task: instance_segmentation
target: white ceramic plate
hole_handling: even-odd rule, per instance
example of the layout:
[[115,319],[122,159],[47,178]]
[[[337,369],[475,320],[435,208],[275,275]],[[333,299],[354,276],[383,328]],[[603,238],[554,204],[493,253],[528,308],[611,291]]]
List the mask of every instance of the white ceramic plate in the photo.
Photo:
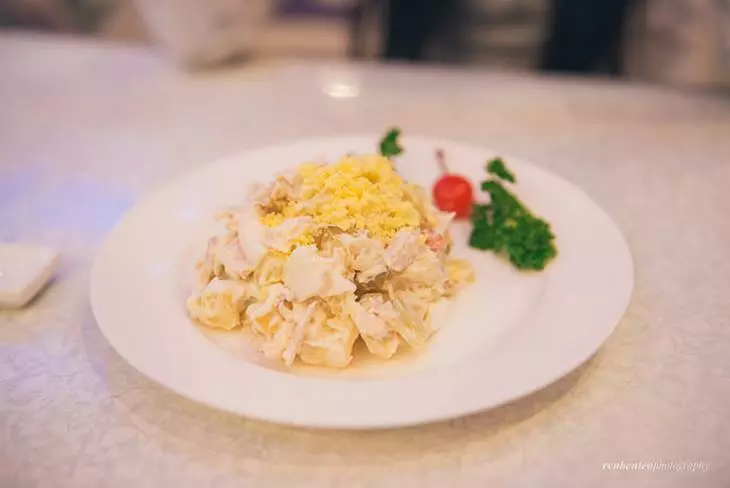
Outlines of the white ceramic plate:
[[[323,428],[380,428],[422,423],[460,416],[493,407],[530,393],[562,377],[592,356],[615,328],[628,303],[633,285],[633,269],[628,247],[612,220],[578,188],[532,165],[505,158],[518,177],[517,193],[528,205],[551,222],[557,237],[559,256],[543,273],[521,273],[493,254],[470,249],[465,245],[469,230],[466,222],[455,226],[455,252],[471,260],[477,272],[477,282],[452,302],[440,308],[434,319],[441,328],[424,351],[399,353],[393,361],[375,360],[359,350],[351,366],[341,372],[299,365],[289,370],[276,363],[264,361],[249,347],[243,333],[218,333],[195,326],[186,315],[184,305],[192,268],[211,231],[212,216],[223,206],[242,202],[247,184],[252,180],[266,181],[275,173],[307,160],[324,158],[331,161],[348,152],[374,152],[378,135],[311,140],[249,152],[203,168],[172,182],[131,210],[109,236],[96,259],[91,278],[91,303],[99,326],[116,351],[145,375],[186,397],[217,408],[272,422]],[[477,184],[484,177],[484,163],[496,153],[459,143],[416,137],[404,137],[405,154],[397,162],[398,171],[407,179],[429,188],[438,175],[433,156],[434,148],[444,148],[452,170],[468,177]]]

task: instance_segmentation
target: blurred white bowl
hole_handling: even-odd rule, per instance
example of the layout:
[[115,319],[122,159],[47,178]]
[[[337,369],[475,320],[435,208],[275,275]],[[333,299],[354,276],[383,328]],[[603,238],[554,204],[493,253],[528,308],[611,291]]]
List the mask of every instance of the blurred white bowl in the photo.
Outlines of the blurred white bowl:
[[147,25],[152,36],[176,62],[186,67],[195,67],[217,65],[248,54],[255,44],[259,35],[271,12],[273,1],[266,0],[136,0],[139,10]]

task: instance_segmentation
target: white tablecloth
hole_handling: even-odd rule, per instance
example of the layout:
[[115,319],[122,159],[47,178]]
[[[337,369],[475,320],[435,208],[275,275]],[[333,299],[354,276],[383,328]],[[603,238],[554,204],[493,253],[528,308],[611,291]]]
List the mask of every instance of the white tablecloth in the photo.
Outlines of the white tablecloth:
[[[725,487],[730,485],[730,191],[730,100],[644,86],[445,69],[257,62],[248,66],[194,75],[180,73],[153,52],[140,48],[6,34],[0,37],[0,239],[50,244],[63,251],[63,264],[55,282],[25,310],[0,313],[0,487],[284,487],[459,486],[578,487]],[[378,132],[395,123],[408,132],[470,141],[533,161],[578,184],[612,215],[627,237],[635,260],[636,287],[630,306],[615,334],[592,360],[567,378],[521,401],[469,418],[403,430],[357,433],[311,431],[270,425],[222,413],[183,399],[148,380],[118,357],[101,335],[89,310],[87,277],[95,250],[119,217],[143,195],[173,176],[233,152],[287,139],[355,132]],[[653,471],[632,469],[633,463],[675,463]],[[342,94],[342,84],[353,98],[334,98],[325,92]]]

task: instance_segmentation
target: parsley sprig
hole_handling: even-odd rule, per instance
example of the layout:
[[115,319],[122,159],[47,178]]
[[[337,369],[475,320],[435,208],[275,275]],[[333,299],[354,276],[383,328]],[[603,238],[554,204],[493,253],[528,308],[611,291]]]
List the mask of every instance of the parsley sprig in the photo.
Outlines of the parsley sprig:
[[380,151],[381,155],[388,158],[399,155],[403,152],[403,148],[399,145],[398,141],[401,131],[397,128],[391,128],[380,141]]
[[488,162],[486,169],[488,173],[496,176],[503,180],[507,181],[511,183],[517,183],[514,174],[507,169],[502,159],[500,158],[496,158]]
[[490,204],[474,204],[471,219],[473,226],[469,242],[470,246],[484,250],[492,250],[498,253],[505,253],[515,267],[522,270],[542,270],[557,254],[552,231],[549,223],[531,213],[519,199],[505,187],[501,180],[512,183],[516,182],[514,174],[507,169],[503,161],[498,158],[489,162],[486,168],[490,177],[481,183],[481,189],[490,195]]

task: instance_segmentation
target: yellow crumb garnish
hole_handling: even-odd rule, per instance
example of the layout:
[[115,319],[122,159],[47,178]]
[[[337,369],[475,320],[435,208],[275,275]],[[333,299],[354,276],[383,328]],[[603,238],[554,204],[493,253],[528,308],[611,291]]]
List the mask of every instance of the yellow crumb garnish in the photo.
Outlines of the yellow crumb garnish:
[[283,214],[279,213],[269,213],[262,216],[261,219],[262,224],[268,227],[274,227],[284,222],[285,218]]
[[409,186],[394,170],[391,162],[386,158],[376,155],[363,156],[347,156],[330,165],[302,164],[297,170],[299,193],[297,201],[290,201],[280,212],[267,214],[262,217],[262,224],[272,227],[281,223],[286,219],[299,216],[310,216],[318,223],[336,226],[347,232],[365,230],[374,238],[389,242],[399,229],[419,227],[421,216],[415,204],[407,197],[405,189]]

